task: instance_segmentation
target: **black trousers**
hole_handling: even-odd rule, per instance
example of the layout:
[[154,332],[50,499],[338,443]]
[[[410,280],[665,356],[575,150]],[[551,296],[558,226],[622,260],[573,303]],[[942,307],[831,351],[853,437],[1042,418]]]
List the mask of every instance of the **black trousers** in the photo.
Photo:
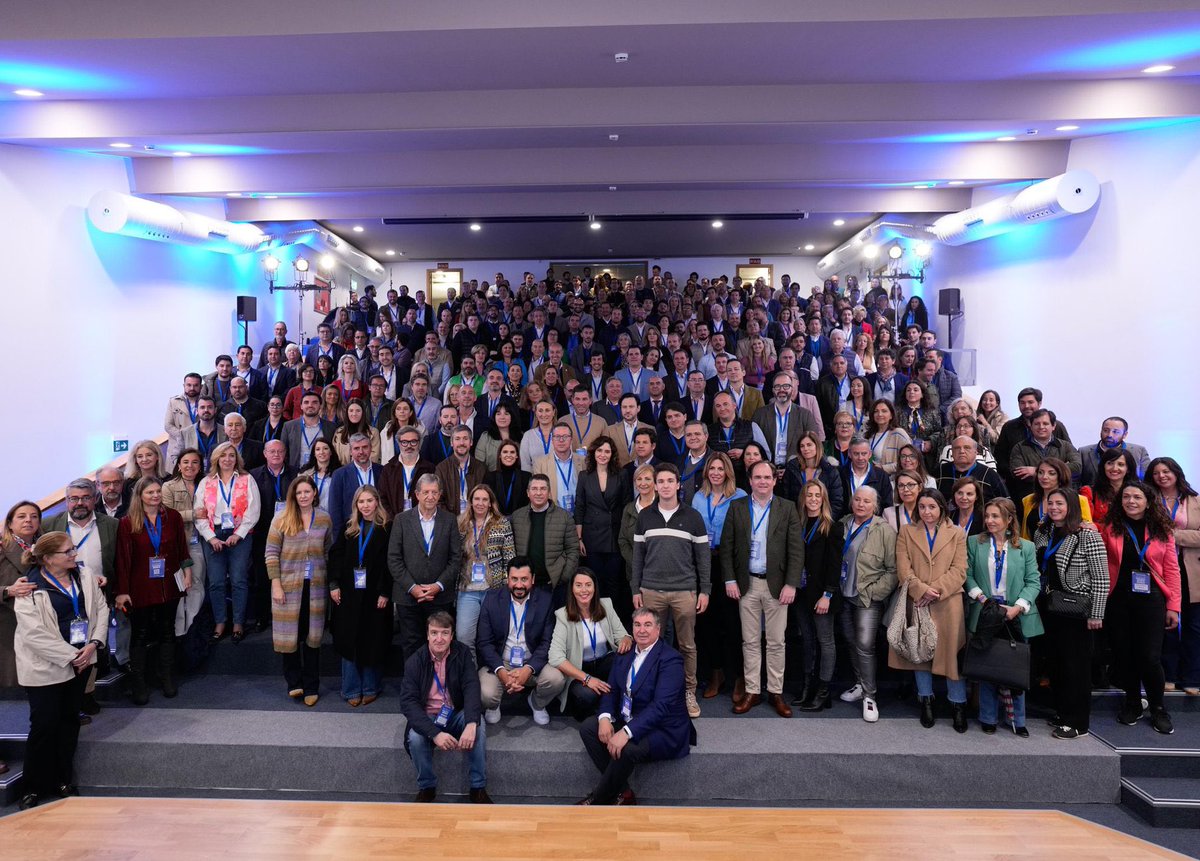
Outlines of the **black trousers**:
[[633,607],[631,589],[624,570],[624,561],[619,553],[590,552],[580,560],[580,567],[585,567],[591,570],[595,576],[599,595],[611,599],[618,616],[627,629],[631,628]]
[[60,786],[72,783],[73,762],[79,734],[79,716],[89,673],[86,669],[73,678],[58,684],[25,688],[30,706],[30,725],[24,763],[25,792],[52,796]]
[[[597,713],[601,697],[577,680],[570,680],[567,689],[567,705],[566,712],[580,722]],[[615,653],[611,650],[597,661],[584,661],[581,669],[586,673],[607,683],[611,671]]]
[[719,670],[731,681],[741,676],[743,672],[742,636],[738,602],[731,600],[725,590],[725,574],[720,565],[714,548],[713,553],[710,598],[706,612],[697,616],[695,626],[695,634],[700,672],[706,671],[710,674]]
[[435,611],[444,610],[455,616],[455,602],[443,603],[433,602],[396,604],[401,642],[405,660],[421,648],[427,641],[427,620]]
[[129,619],[131,630],[131,646],[147,646],[153,644],[174,644],[174,631],[176,615],[179,599],[173,599],[163,603],[140,608],[134,607],[130,610]]
[[1165,629],[1166,597],[1156,583],[1151,579],[1150,594],[1137,594],[1120,581],[1109,597],[1106,607],[1104,625],[1113,654],[1113,682],[1124,690],[1128,702],[1140,704],[1141,692],[1143,684],[1151,710],[1163,708],[1165,675],[1161,660]]
[[309,628],[310,616],[309,602],[310,598],[310,583],[305,580],[302,591],[297,633],[297,649],[293,653],[282,653],[284,677],[289,690],[302,689],[305,696],[319,694],[319,670],[320,650],[306,645]]
[[1087,620],[1066,617],[1047,612],[1043,616],[1054,708],[1064,724],[1080,731],[1087,731],[1090,725],[1092,632],[1087,628]]
[[[649,744],[644,740],[631,739],[622,750],[620,758],[614,760],[609,753],[606,744],[598,740],[598,718],[593,716],[586,719],[580,726],[580,734],[588,754],[596,767],[601,773],[601,777],[592,794],[594,803],[601,805],[612,804],[620,792],[628,788],[628,782],[636,766],[650,759]],[[614,717],[614,730],[620,733],[623,723],[619,717]]]

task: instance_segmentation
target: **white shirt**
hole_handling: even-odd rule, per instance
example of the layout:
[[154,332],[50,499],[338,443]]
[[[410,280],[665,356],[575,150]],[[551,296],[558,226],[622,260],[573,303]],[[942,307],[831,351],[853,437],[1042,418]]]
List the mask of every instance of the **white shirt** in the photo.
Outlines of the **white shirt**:
[[[529,603],[527,598],[519,603],[514,597],[510,601],[508,632],[502,656],[507,664],[515,648],[521,648],[524,653],[523,665],[528,664],[530,656],[525,635],[526,627],[522,624],[520,634],[517,633],[517,624],[526,621]],[[516,622],[512,621],[515,613]]]
[[[635,647],[635,656],[630,671],[626,678],[625,691],[631,691],[633,677],[639,672],[646,658],[657,643],[658,639],[644,650]],[[597,719],[611,719],[611,713],[601,713]],[[632,740],[632,732],[627,724],[623,729]]]
[[94,513],[85,526],[81,527],[68,518],[67,523],[67,531],[70,538],[77,548],[76,563],[80,569],[91,573],[95,576],[103,576],[100,537],[96,519]]

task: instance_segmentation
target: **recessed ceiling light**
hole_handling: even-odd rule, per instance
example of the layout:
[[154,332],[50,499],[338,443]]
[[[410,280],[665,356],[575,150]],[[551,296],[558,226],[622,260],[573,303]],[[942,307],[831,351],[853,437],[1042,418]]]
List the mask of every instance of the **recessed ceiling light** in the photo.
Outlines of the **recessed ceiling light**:
[[1157,74],[1167,72],[1176,68],[1172,65],[1164,64],[1156,64],[1148,67],[1142,70],[1143,73],[1152,74]]
[[479,232],[482,228],[481,224],[477,223],[472,223],[469,225],[469,229],[474,232]]
[[364,230],[363,226],[359,225],[355,225],[352,229],[354,232],[359,233],[363,232]]
[[609,141],[613,142],[617,142],[620,138],[620,134],[609,134],[608,137]]
[[712,223],[712,228],[719,229],[723,227],[723,222],[719,220],[714,220]]
[[844,219],[838,218],[833,221],[834,226],[842,226],[846,223]]
[[964,184],[964,181],[960,180],[955,180],[950,182],[949,180],[948,185],[953,186],[960,186]]
[[810,243],[803,246],[803,250],[807,251],[811,251],[815,249],[815,245],[814,245]]
[[182,151],[176,151],[171,154],[176,157],[188,157],[192,156],[192,152]]
[[1055,131],[1073,131],[1079,129],[1079,125],[1065,125],[1056,127]]
[[997,141],[1002,142],[1010,142],[1016,140],[1015,136],[1001,136],[996,139]]
[[394,249],[388,249],[384,252],[386,256],[394,256],[396,252],[395,251]]
[[33,89],[21,88],[13,91],[14,94],[21,97],[30,98],[36,98],[45,95],[41,92]]
[[592,220],[589,225],[590,229],[595,230],[600,230],[602,226],[600,222]]
[[132,144],[124,142],[115,142],[108,145],[113,148],[124,149],[131,148]]
[[238,192],[231,192],[226,194],[228,197],[235,198],[242,197],[242,193]]

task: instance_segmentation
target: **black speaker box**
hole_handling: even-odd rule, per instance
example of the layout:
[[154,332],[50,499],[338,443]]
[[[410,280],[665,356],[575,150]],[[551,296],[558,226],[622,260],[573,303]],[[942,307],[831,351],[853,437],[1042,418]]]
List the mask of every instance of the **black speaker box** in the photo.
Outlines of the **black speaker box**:
[[939,291],[939,316],[951,316],[961,314],[961,297],[960,290],[956,288],[947,288]]
[[239,322],[255,322],[257,318],[256,311],[256,306],[257,302],[256,297],[250,296],[236,296],[237,308],[237,318]]

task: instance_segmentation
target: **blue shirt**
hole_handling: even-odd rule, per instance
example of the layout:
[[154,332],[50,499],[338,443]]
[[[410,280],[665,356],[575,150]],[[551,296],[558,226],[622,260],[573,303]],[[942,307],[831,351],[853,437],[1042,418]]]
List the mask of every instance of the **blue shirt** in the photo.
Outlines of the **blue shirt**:
[[715,505],[712,502],[712,495],[698,492],[692,497],[691,506],[699,513],[707,531],[710,537],[710,546],[714,547],[719,546],[725,521],[731,501],[747,496],[746,492],[737,487],[731,495]]
[[766,539],[769,523],[769,517],[766,513],[771,505],[770,503],[760,508],[752,498],[749,505],[752,530],[751,539],[751,553],[749,561],[749,569],[751,573],[762,574],[766,573]]

